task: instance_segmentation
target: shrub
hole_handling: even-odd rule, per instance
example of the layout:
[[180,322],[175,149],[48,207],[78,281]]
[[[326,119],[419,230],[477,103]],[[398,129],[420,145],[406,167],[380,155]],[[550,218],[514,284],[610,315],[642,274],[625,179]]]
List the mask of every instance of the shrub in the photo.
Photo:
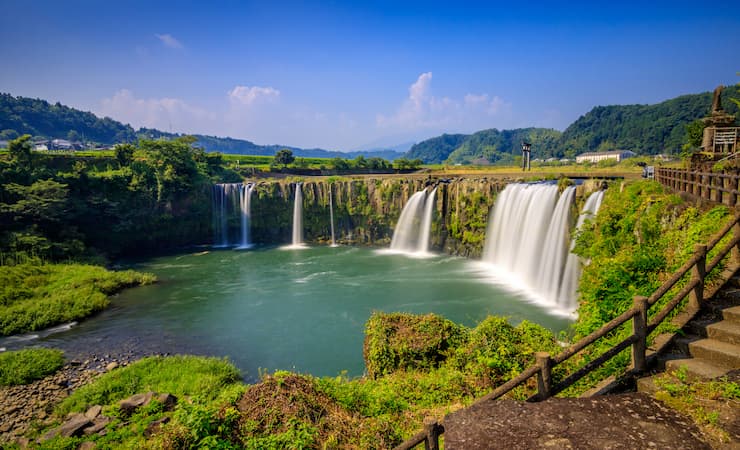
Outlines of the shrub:
[[447,358],[448,352],[462,342],[466,332],[464,327],[434,314],[418,315],[403,313],[382,313],[376,312],[369,319],[365,328],[365,339],[363,351],[368,375],[373,378],[402,369],[422,369],[436,367]]

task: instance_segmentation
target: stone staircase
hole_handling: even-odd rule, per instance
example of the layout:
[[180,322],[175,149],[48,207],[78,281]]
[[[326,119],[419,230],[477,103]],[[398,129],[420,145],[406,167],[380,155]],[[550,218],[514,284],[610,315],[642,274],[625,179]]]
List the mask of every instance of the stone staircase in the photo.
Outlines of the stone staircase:
[[716,297],[705,306],[702,312],[683,329],[683,335],[674,339],[673,348],[659,360],[659,365],[668,370],[674,371],[684,367],[689,378],[698,379],[709,379],[722,376],[733,370],[740,369],[740,290],[738,286],[738,279],[734,278],[728,285],[721,290]]

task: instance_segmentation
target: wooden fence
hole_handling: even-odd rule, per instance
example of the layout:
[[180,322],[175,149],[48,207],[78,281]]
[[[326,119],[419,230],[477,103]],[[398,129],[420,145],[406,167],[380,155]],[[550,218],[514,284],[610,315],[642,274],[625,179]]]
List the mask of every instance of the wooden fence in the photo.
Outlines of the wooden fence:
[[675,191],[683,192],[703,200],[726,204],[733,207],[737,204],[738,196],[740,193],[739,189],[740,175],[735,174],[704,172],[693,171],[686,169],[658,167],[656,171],[655,180]]
[[[475,404],[497,399],[524,383],[532,377],[537,376],[538,392],[527,401],[541,401],[557,394],[570,386],[595,369],[627,348],[631,347],[631,367],[626,374],[636,375],[646,370],[648,365],[647,350],[649,336],[688,295],[689,299],[688,308],[693,311],[698,311],[705,298],[705,275],[715,269],[730,252],[732,271],[736,270],[740,261],[740,212],[736,211],[733,217],[705,244],[696,244],[694,255],[649,297],[635,297],[633,307],[554,357],[547,353],[541,352],[536,354],[535,363],[520,374],[497,388],[489,394],[477,400]],[[566,361],[628,321],[632,321],[632,334],[599,356],[557,383],[553,383],[551,374],[554,367]],[[425,448],[435,450],[439,448],[439,437],[444,431],[444,424],[431,418],[424,421],[424,429],[398,446],[395,450],[407,450],[425,442]],[[664,307],[649,319],[649,309],[683,280],[683,286]],[[707,255],[729,234],[732,238],[720,249],[711,260],[707,262]],[[690,273],[688,280],[683,279]]]

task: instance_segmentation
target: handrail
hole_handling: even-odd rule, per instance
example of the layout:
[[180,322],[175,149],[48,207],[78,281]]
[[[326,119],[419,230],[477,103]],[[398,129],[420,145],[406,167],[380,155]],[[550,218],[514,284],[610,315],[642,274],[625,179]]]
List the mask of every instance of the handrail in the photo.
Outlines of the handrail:
[[[704,245],[696,244],[693,256],[684,264],[649,297],[635,296],[633,307],[623,313],[557,355],[551,357],[547,352],[536,353],[536,363],[480,399],[476,400],[473,404],[498,399],[534,376],[538,376],[538,392],[527,401],[544,400],[561,392],[607,361],[632,346],[632,368],[628,371],[636,374],[647,370],[647,338],[688,295],[689,299],[689,308],[696,310],[703,304],[706,275],[714,269],[728,254],[732,253],[731,258],[735,264],[740,263],[740,210],[736,210],[732,218]],[[608,350],[562,380],[553,384],[551,378],[551,370],[630,320],[633,324],[633,331],[631,335],[613,346]],[[439,449],[438,438],[444,431],[444,425],[433,418],[425,418],[424,429],[395,448],[395,450],[408,450],[422,443],[429,449]],[[656,303],[690,272],[692,276],[673,298],[648,322],[648,309]],[[731,232],[732,238],[717,253],[708,264],[707,255]]]

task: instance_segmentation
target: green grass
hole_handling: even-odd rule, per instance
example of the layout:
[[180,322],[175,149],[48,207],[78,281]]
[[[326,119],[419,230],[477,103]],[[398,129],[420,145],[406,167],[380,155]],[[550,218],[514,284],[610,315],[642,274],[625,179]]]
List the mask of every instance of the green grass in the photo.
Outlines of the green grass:
[[63,352],[61,350],[41,348],[32,348],[18,351],[0,352],[0,386],[8,386],[26,384],[39,379],[56,371],[61,368],[64,362]]
[[187,396],[195,396],[204,401],[213,401],[229,393],[235,384],[240,385],[241,377],[239,371],[226,359],[179,355],[168,357],[147,357],[125,367],[106,373],[92,383],[77,390],[60,404],[57,411],[63,415],[71,411],[82,411],[89,406],[97,404],[104,405],[111,405],[134,394],[152,391],[160,393],[169,393],[181,398]]
[[129,271],[114,272],[98,266],[78,264],[42,264],[30,262],[22,264],[9,266],[0,266],[0,335],[7,335],[38,330],[58,324],[81,319],[105,308],[109,303],[108,296],[126,287],[150,283],[156,280],[153,275]]

